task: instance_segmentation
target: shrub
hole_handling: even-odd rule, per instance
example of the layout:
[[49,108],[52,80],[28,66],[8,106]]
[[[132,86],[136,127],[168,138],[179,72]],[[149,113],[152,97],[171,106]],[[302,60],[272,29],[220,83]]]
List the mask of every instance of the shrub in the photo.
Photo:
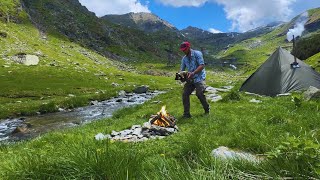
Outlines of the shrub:
[[292,96],[292,102],[294,102],[295,107],[299,108],[300,106],[301,108],[302,102],[301,98],[300,98],[296,96]]
[[297,41],[296,46],[293,51],[292,54],[293,54],[300,59],[304,60],[319,52],[320,48],[320,34],[316,34],[312,36],[309,36],[311,37],[301,39]]
[[[319,161],[320,155],[320,144],[316,141],[311,140],[306,137],[288,137],[287,141],[283,142],[273,150],[267,153],[268,158],[281,165],[282,169],[284,167],[288,169],[286,169],[292,176],[296,174],[293,173],[298,171],[295,170],[298,169],[308,175],[313,176],[320,176],[320,165]],[[290,162],[290,165],[286,164],[286,162]]]
[[240,101],[241,99],[239,92],[235,90],[231,90],[226,96],[225,95],[221,101],[223,102],[236,101]]
[[72,97],[66,100],[62,103],[62,107],[71,109],[82,106],[88,105],[88,98],[84,97]]
[[40,114],[41,113],[45,113],[56,112],[58,109],[57,104],[56,106],[55,102],[52,101],[46,104],[42,104],[39,109]]

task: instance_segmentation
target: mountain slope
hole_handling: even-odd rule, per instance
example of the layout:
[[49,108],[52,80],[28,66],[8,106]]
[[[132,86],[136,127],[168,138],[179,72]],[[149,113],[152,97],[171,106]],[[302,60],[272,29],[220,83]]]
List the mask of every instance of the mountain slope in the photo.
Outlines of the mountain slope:
[[[118,31],[118,34],[121,34],[122,38],[126,40],[131,45],[128,49],[133,56],[125,55],[137,62],[141,61],[146,62],[160,62],[164,63],[168,62],[168,56],[171,57],[169,61],[175,61],[180,58],[178,47],[181,42],[186,39],[176,28],[164,20],[153,14],[149,13],[129,13],[124,15],[107,15],[101,18],[102,22],[109,24],[110,22],[114,23],[113,27],[114,26],[122,30],[122,32]],[[116,46],[109,50],[118,54],[124,54],[120,50],[124,48],[120,46]],[[136,55],[135,52],[140,52]]]
[[317,72],[320,72],[320,52],[318,52],[318,53],[310,57],[305,61],[312,66]]
[[292,53],[300,59],[304,60],[320,52],[320,8],[316,8],[308,11],[308,17],[305,21],[307,22],[304,25],[304,30],[301,37],[299,37],[296,43],[296,47],[294,49]]
[[122,15],[107,15],[102,17],[101,19],[109,21],[113,23],[118,24],[125,27],[138,29],[148,33],[150,32],[165,31],[177,31],[179,30],[166,21],[151,13],[146,13],[142,12],[140,13],[130,13]]
[[185,29],[181,30],[182,34],[194,41],[198,44],[200,44],[208,50],[211,50],[211,54],[215,54],[222,50],[224,50],[232,45],[245,40],[248,39],[260,36],[268,33],[272,31],[281,24],[284,22],[275,22],[243,33],[229,32],[231,33],[218,33],[214,34],[204,30],[190,26]]
[[76,0],[65,1],[53,0],[47,0],[33,1],[23,0],[22,2],[32,21],[40,30],[49,33],[58,33],[63,35],[74,41],[78,42],[85,46],[93,48],[95,50],[101,50],[106,46],[115,43],[107,34],[112,30],[101,23],[94,13],[90,12]]
[[305,25],[305,27],[308,32],[312,32],[317,31],[320,29],[319,26],[320,28],[320,8],[314,8],[316,9],[312,9],[308,11],[309,15],[309,18]]
[[[209,52],[208,57],[216,57],[217,52],[221,58],[232,58],[236,57],[242,59],[241,55],[256,48],[265,44],[275,43],[264,51],[269,51],[275,47],[285,43],[281,41],[273,41],[273,39],[283,38],[288,29],[292,26],[297,18],[284,25],[276,26],[279,24],[269,25],[243,33],[225,33],[213,34],[197,28],[189,27],[179,32],[173,27],[154,15],[147,13],[132,13],[120,16],[111,16],[115,22],[118,17],[117,22],[124,22],[122,25],[116,24],[104,18],[100,19],[90,12],[76,0],[69,1],[55,0],[50,1],[48,0],[30,1],[24,0],[24,7],[29,14],[32,21],[42,33],[47,33],[76,42],[101,54],[109,57],[131,63],[140,62],[159,62],[163,63],[167,62],[169,55],[177,63],[182,53],[178,51],[178,47],[181,42],[186,40],[191,41],[195,49],[205,48]],[[316,26],[318,14],[314,9],[311,14],[311,20],[309,25]],[[245,49],[240,48],[236,50],[236,54],[232,54],[234,48],[230,49],[233,46],[239,47],[238,44],[245,45]],[[123,26],[127,21],[137,28],[130,28]],[[154,25],[150,22],[160,22],[161,26],[156,23]],[[278,35],[272,33],[275,29]],[[146,27],[149,32],[144,31]],[[250,62],[252,60],[245,58]],[[270,37],[270,33],[274,35]]]
[[235,37],[239,35],[239,33],[220,33],[214,34],[204,30],[194,27],[190,26],[185,29],[181,30],[181,33],[186,37],[210,51],[212,51],[209,53],[213,54],[218,52],[226,47],[230,44],[232,44],[236,41]]
[[[282,46],[291,52],[292,48],[292,42],[288,42],[286,35],[289,29],[293,29],[298,22],[305,22],[305,31],[303,31],[302,36],[297,38],[296,47],[292,54],[296,55],[300,59],[306,59],[311,56],[319,52],[320,52],[319,35],[320,25],[317,25],[319,17],[319,8],[309,10],[309,16],[305,16],[306,13],[302,13],[291,20],[290,22],[278,25],[270,29],[272,32],[263,33],[255,37],[238,42],[234,43],[232,47],[225,51],[220,51],[219,57],[223,59],[228,58],[235,58],[242,63],[246,63],[248,74],[252,73],[256,68],[260,66],[277,47]],[[316,68],[317,66],[315,58],[318,56],[314,56],[312,63]]]
[[[101,55],[74,42],[69,41],[66,37],[55,33],[49,33],[44,37],[29,19],[26,12],[22,11],[16,16],[10,14],[10,18],[18,19],[18,23],[11,21],[7,22],[6,18],[0,20],[0,85],[1,89],[0,94],[0,119],[7,117],[29,115],[38,112],[52,112],[57,111],[59,107],[64,108],[72,108],[86,105],[90,100],[97,99],[97,100],[109,98],[116,95],[118,91],[123,90],[132,91],[134,87],[147,83],[151,89],[159,89],[167,87],[166,83],[171,85],[168,87],[174,87],[172,78],[149,76],[135,73],[135,69],[126,64],[113,61]],[[39,64],[34,66],[27,66],[15,62],[13,57],[22,54],[33,55],[39,58]],[[19,4],[13,8],[20,8]]]
[[[160,44],[155,42],[152,36],[148,36],[141,31],[120,26],[106,20],[102,20],[95,16],[94,13],[90,12],[76,0],[67,1],[59,0],[48,0],[30,1],[24,0],[23,2],[25,10],[27,11],[32,21],[41,31],[58,36],[63,36],[86,47],[94,50],[102,54],[112,58],[129,62],[149,60],[154,61],[162,61],[168,57],[164,47],[158,45]],[[164,41],[164,43],[172,43],[170,42]]]

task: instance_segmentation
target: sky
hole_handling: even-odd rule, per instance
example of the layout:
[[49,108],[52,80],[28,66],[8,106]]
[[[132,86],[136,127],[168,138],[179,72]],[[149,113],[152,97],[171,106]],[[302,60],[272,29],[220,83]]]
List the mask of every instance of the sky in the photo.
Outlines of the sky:
[[169,22],[180,30],[190,26],[196,27],[213,33],[226,32],[244,32],[267,24],[271,22],[280,21],[286,22],[309,9],[320,7],[320,0],[80,0],[81,4],[87,7],[88,10],[94,12],[99,17],[109,14],[125,14],[131,12],[147,12],[152,13]]

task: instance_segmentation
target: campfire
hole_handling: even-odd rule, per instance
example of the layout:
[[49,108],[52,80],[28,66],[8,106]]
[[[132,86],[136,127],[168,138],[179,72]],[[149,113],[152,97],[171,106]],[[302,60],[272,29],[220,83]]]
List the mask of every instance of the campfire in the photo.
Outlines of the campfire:
[[155,125],[162,127],[174,127],[175,125],[176,120],[175,117],[166,112],[166,106],[162,106],[161,110],[156,114],[158,115],[151,115],[151,118],[149,120],[150,124]]
[[100,133],[95,136],[96,141],[97,140],[108,139],[116,141],[118,140],[122,141],[131,142],[139,142],[144,141],[150,139],[157,139],[157,138],[161,139],[165,137],[178,132],[178,128],[175,122],[177,122],[176,121],[175,117],[166,112],[165,106],[163,106],[159,112],[155,115],[151,115],[151,118],[141,126],[142,125],[133,125],[130,129],[126,129],[119,132],[115,131],[112,131],[111,134],[103,135],[105,134]]

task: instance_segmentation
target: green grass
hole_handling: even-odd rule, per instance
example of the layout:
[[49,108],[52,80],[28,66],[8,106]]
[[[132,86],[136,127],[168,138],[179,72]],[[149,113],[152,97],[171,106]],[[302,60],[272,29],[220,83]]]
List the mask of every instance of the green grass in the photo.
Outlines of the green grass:
[[[320,156],[318,140],[320,136],[319,131],[320,108],[318,102],[302,102],[301,107],[296,107],[290,96],[277,98],[261,97],[262,103],[256,104],[247,102],[253,97],[240,93],[240,100],[216,103],[211,103],[212,113],[208,116],[203,116],[203,111],[199,102],[194,95],[191,99],[191,107],[192,119],[184,120],[180,118],[182,114],[181,91],[171,91],[153,99],[162,101],[162,104],[152,104],[151,102],[131,108],[127,108],[116,112],[113,118],[107,119],[89,124],[82,127],[52,132],[30,141],[9,145],[2,145],[0,153],[0,175],[5,179],[63,179],[126,179],[200,179],[204,178],[215,179],[221,179],[251,177],[271,178],[290,177],[312,177],[319,178],[319,164],[313,160]],[[176,134],[161,140],[151,140],[139,143],[130,143],[103,141],[97,141],[92,137],[100,132],[107,134],[114,130],[118,131],[130,127],[134,124],[141,124],[146,121],[150,115],[158,112],[162,105],[166,105],[169,113],[177,117],[180,131]],[[215,159],[210,156],[211,151],[219,146],[227,146],[231,148],[264,155],[264,162],[258,165],[240,161],[230,162],[225,162]],[[313,151],[312,156],[308,156],[309,149]]]
[[307,59],[306,62],[307,63],[314,68],[316,68],[314,69],[318,72],[320,72],[320,53],[318,53],[314,55]]
[[320,8],[316,8],[312,9],[308,11],[310,18],[310,22],[313,22],[320,19]]

